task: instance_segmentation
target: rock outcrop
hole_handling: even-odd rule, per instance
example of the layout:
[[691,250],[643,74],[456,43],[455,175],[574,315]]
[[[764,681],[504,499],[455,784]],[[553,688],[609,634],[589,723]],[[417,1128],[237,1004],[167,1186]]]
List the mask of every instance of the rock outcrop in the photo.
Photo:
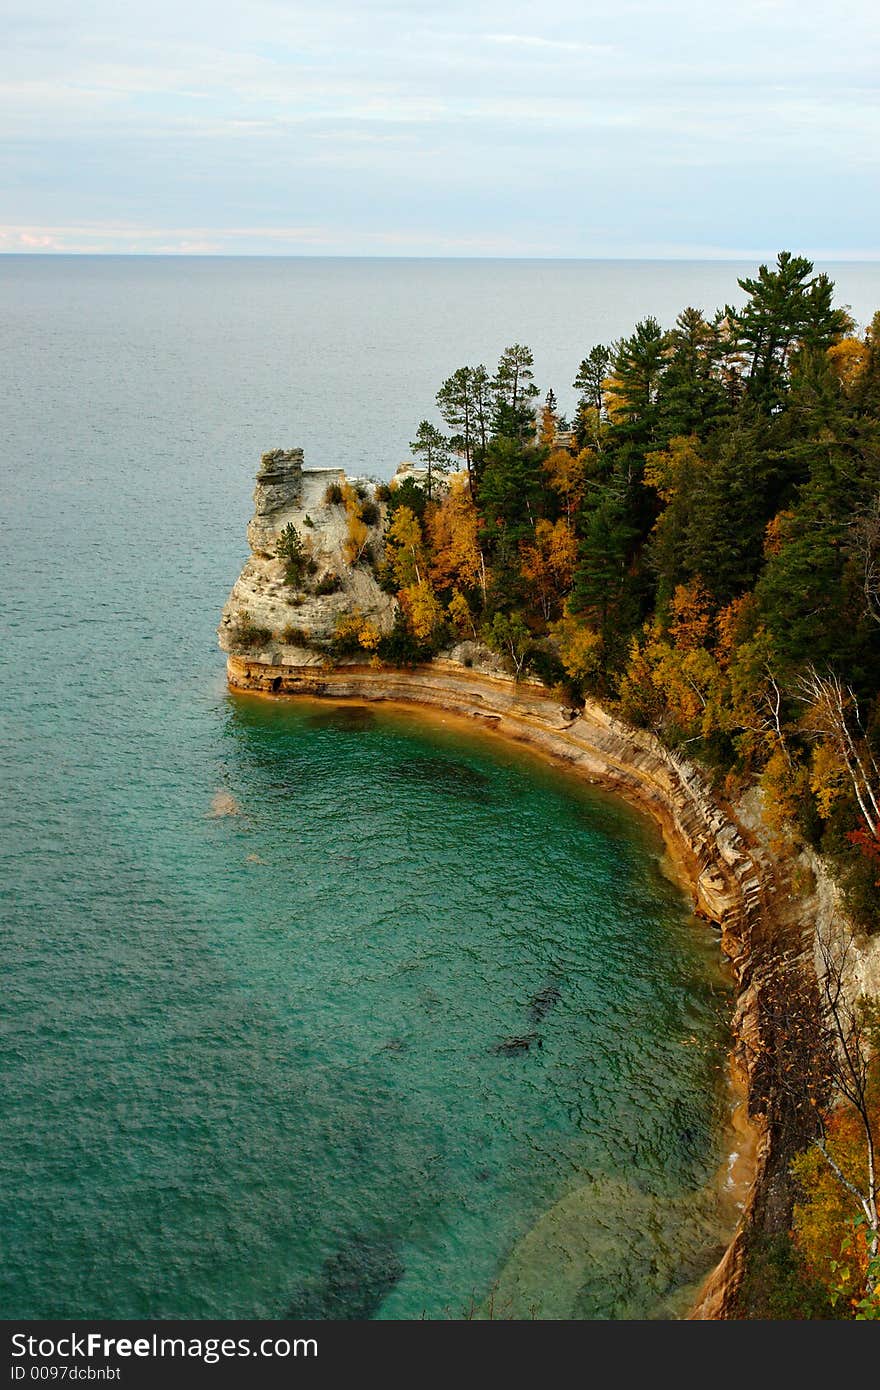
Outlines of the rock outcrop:
[[745,836],[728,811],[719,806],[694,767],[665,748],[649,733],[624,725],[595,702],[576,711],[560,705],[543,686],[447,658],[408,670],[342,663],[331,669],[267,663],[231,654],[227,676],[233,689],[280,695],[297,694],[341,700],[388,701],[431,707],[472,720],[505,737],[532,745],[591,781],[614,790],[658,820],[682,878],[692,886],[695,910],[720,928],[722,948],[731,962],[736,978],[737,993],[732,1064],[734,1085],[743,1102],[734,1119],[740,1152],[749,1153],[754,1175],[743,1217],[721,1264],[705,1286],[692,1316],[707,1319],[727,1316],[735,1300],[743,1268],[744,1241],[755,1200],[774,1158],[772,1115],[748,1109],[752,1077],[765,1042],[759,998],[761,973],[771,970],[778,951],[799,943],[799,927],[777,934],[774,905],[778,881],[768,857]]
[[262,456],[260,468],[257,474],[254,495],[255,513],[248,527],[248,539],[253,553],[271,557],[279,533],[292,513],[298,510],[302,497],[303,451],[299,449],[270,451]]
[[[646,731],[628,726],[594,702],[578,710],[562,706],[542,684],[506,675],[498,658],[477,643],[464,643],[424,666],[400,669],[357,658],[333,661],[313,647],[283,641],[283,622],[291,623],[290,594],[272,547],[284,524],[312,522],[310,547],[318,569],[333,570],[340,578],[340,590],[326,597],[302,596],[293,620],[319,634],[332,634],[338,616],[356,608],[388,632],[393,622],[394,601],[380,589],[371,571],[347,565],[344,554],[345,509],[322,501],[329,475],[304,472],[295,496],[293,455],[270,455],[258,481],[257,513],[249,533],[254,551],[226,604],[220,630],[221,645],[228,653],[228,680],[233,689],[281,696],[297,694],[339,700],[392,701],[431,707],[474,721],[508,738],[530,744],[587,779],[608,786],[657,819],[684,880],[692,886],[695,910],[719,927],[722,946],[735,974],[737,995],[733,1034],[733,1079],[744,1101],[734,1117],[738,1148],[750,1158],[751,1180],[741,1219],[722,1261],[706,1282],[691,1316],[698,1318],[736,1317],[748,1243],[755,1233],[784,1229],[792,1198],[788,1170],[795,1135],[765,1066],[777,1047],[771,1011],[763,1007],[763,995],[784,962],[800,961],[815,980],[813,903],[794,889],[790,865],[775,855],[745,803],[738,814],[714,796],[697,769]],[[235,625],[241,612],[268,633],[262,650],[235,644]]]
[[[365,560],[353,567],[347,559],[348,515],[344,502],[327,500],[345,487],[346,479],[343,469],[304,469],[302,449],[272,451],[263,455],[254,490],[255,511],[247,530],[251,553],[224,606],[219,632],[220,648],[232,654],[252,654],[269,664],[321,665],[341,617],[356,611],[384,634],[392,629],[396,600],[381,589],[372,567]],[[275,555],[279,538],[288,525],[294,525],[306,551],[310,570],[297,585],[286,582],[284,561]],[[374,556],[381,552],[381,508],[377,508],[380,521],[371,529]],[[371,484],[359,482],[365,501],[375,502],[375,489]]]

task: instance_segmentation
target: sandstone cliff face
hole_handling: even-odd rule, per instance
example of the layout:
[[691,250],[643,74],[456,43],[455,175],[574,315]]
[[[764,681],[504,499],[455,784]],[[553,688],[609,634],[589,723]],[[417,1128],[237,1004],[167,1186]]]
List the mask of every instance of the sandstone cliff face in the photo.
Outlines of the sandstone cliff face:
[[[255,655],[265,662],[320,666],[324,658],[321,648],[332,640],[338,619],[356,609],[382,632],[389,632],[394,622],[395,599],[382,591],[367,563],[350,566],[344,552],[349,526],[344,505],[325,501],[328,485],[345,483],[343,469],[305,470],[302,449],[286,451],[276,450],[262,456],[254,493],[255,511],[247,530],[251,553],[224,606],[219,631],[220,646],[225,652]],[[314,572],[298,587],[285,582],[285,564],[275,553],[279,537],[288,524],[294,525],[314,565]],[[240,634],[248,628],[270,634],[256,642],[240,642]],[[332,575],[339,584],[335,592],[319,594],[317,588]],[[374,547],[381,547],[381,525],[374,529]]]
[[[395,605],[366,566],[351,567],[344,556],[348,524],[344,507],[324,501],[328,483],[344,481],[342,470],[303,470],[301,450],[265,454],[257,478],[254,516],[247,531],[252,552],[224,607],[218,638],[228,657],[228,679],[234,689],[278,695],[301,694],[339,699],[388,700],[431,706],[470,718],[503,735],[533,745],[591,780],[612,788],[656,816],[684,876],[693,887],[695,909],[720,927],[722,946],[732,962],[739,986],[734,1074],[744,1093],[761,1043],[760,1017],[751,980],[756,956],[754,942],[768,913],[773,884],[760,852],[749,847],[735,822],[716,805],[695,769],[662,747],[650,734],[624,726],[596,703],[579,710],[562,707],[538,681],[514,682],[498,657],[478,643],[463,643],[424,667],[404,670],[372,665],[363,660],[329,662],[319,647],[332,637],[338,618],[356,608],[386,632],[392,627]],[[341,586],[333,594],[293,593],[274,549],[283,528],[292,522],[308,546],[318,575],[336,574]],[[703,1293],[696,1317],[722,1317],[741,1270],[744,1219],[721,1266]],[[742,1106],[743,1148],[757,1148],[758,1179],[766,1158],[768,1129],[759,1115],[752,1135]],[[272,634],[256,646],[235,641],[243,620]],[[285,635],[294,626],[309,633],[308,645],[288,640]]]
[[300,505],[302,498],[303,452],[300,448],[287,451],[279,450],[270,451],[262,456],[254,493],[255,513],[248,527],[248,540],[254,554],[266,557],[273,555],[277,536]]
[[[288,644],[275,635],[263,650],[237,648],[230,639],[236,615],[244,610],[255,624],[277,633],[292,622],[310,628],[315,637],[331,635],[338,615],[357,608],[388,632],[393,622],[394,601],[380,590],[370,570],[348,567],[343,552],[346,531],[345,510],[322,502],[330,473],[297,472],[295,459],[273,455],[261,470],[255,499],[258,510],[248,534],[254,551],[227,601],[220,630],[220,644],[228,653],[228,680],[233,689],[279,695],[298,694],[335,699],[388,700],[433,707],[469,718],[509,738],[531,744],[588,779],[614,789],[656,817],[683,875],[693,888],[695,910],[720,927],[721,943],[735,973],[737,993],[733,1035],[733,1078],[745,1100],[735,1120],[743,1152],[750,1154],[752,1181],[742,1218],[724,1257],[707,1282],[691,1315],[700,1319],[736,1316],[748,1240],[755,1231],[784,1229],[791,1196],[788,1174],[792,1137],[779,1097],[759,1070],[776,1048],[771,1012],[762,1006],[767,987],[785,961],[799,960],[815,974],[817,933],[839,930],[840,916],[834,888],[818,862],[812,863],[814,890],[805,893],[794,854],[780,859],[763,828],[759,807],[747,797],[735,810],[719,804],[697,769],[647,732],[629,727],[594,702],[579,710],[564,707],[537,681],[514,682],[497,658],[477,643],[463,643],[423,667],[402,670],[354,660],[330,662],[318,652]],[[302,535],[307,514],[314,523],[311,545],[315,561],[339,574],[343,588],[326,598],[308,597],[294,610],[273,548],[282,527],[292,520]],[[873,943],[854,958],[853,992],[879,992],[880,943]]]
[[[775,950],[773,929],[776,876],[764,851],[747,841],[737,824],[715,801],[695,768],[665,748],[649,733],[626,726],[594,702],[577,711],[560,705],[540,683],[514,680],[488,661],[479,663],[470,645],[426,666],[405,670],[340,662],[333,670],[288,663],[275,665],[231,654],[228,663],[229,684],[236,690],[370,701],[388,700],[426,706],[465,716],[506,737],[532,745],[591,781],[610,787],[655,817],[664,831],[668,847],[693,890],[695,910],[720,928],[722,947],[733,965],[738,991],[734,1038],[734,1083],[746,1101],[754,1068],[765,1043],[757,982]],[[754,1198],[772,1156],[771,1127],[765,1114],[749,1114],[745,1102],[735,1120],[741,1150],[748,1152],[754,1165],[753,1188],[739,1227],[722,1262],[705,1287],[692,1316],[702,1318],[725,1317],[738,1288],[743,1266],[743,1243]]]

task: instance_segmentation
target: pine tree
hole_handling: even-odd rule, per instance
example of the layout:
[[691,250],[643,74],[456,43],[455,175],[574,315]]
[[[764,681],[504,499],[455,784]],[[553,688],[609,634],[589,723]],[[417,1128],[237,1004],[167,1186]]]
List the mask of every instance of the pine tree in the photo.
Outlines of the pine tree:
[[433,425],[428,420],[423,420],[418,427],[415,440],[409,442],[413,453],[424,460],[427,471],[426,490],[428,501],[432,498],[434,474],[448,472],[453,462],[448,439]]
[[493,407],[491,420],[494,434],[523,442],[534,430],[534,408],[532,403],[540,392],[533,379],[533,355],[529,348],[516,344],[503,352],[491,384]]
[[487,403],[488,374],[484,365],[475,368],[461,367],[445,380],[437,393],[436,400],[441,414],[452,435],[449,441],[450,447],[465,458],[469,478],[473,488],[476,459],[481,458],[487,445],[488,414]]
[[617,343],[614,350],[610,388],[613,393],[616,413],[621,420],[640,424],[648,433],[652,429],[655,417],[655,407],[662,374],[664,370],[667,339],[655,317],[649,317],[637,324],[633,334]]
[[775,473],[773,464],[761,450],[757,431],[742,427],[723,437],[716,459],[695,478],[690,500],[690,511],[682,553],[685,578],[700,578],[720,606],[752,588],[761,566],[765,528],[772,513],[768,504],[768,496]]
[[619,477],[593,488],[584,503],[580,527],[580,542],[570,598],[571,613],[590,615],[602,639],[603,669],[607,668],[625,649],[627,639],[638,619],[638,602],[631,562],[637,534],[627,507],[627,488]]
[[765,410],[777,409],[788,384],[791,354],[799,342],[823,351],[846,333],[852,325],[848,313],[832,306],[833,285],[825,274],[811,278],[814,264],[806,258],[784,251],[779,253],[774,271],[761,264],[757,278],[742,278],[737,281],[748,297],[741,311],[728,307],[726,311],[733,338],[738,348],[746,354],[746,392]]
[[590,447],[601,450],[601,429],[604,413],[605,384],[611,361],[611,349],[598,343],[582,361],[573,384],[579,395],[575,426],[576,441],[579,448]]
[[708,322],[699,309],[687,308],[678,315],[674,327],[667,336],[666,364],[659,389],[660,434],[668,438],[706,431],[714,427],[729,409],[727,394],[722,380],[720,366],[723,349],[718,324]]

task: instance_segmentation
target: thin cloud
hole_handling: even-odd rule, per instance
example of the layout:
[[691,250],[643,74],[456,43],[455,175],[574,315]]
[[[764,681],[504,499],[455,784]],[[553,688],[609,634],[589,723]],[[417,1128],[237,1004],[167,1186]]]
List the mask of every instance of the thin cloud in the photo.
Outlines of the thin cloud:
[[589,43],[573,40],[563,40],[530,34],[492,33],[485,36],[489,42],[511,46],[555,52],[592,53],[599,55],[606,55],[614,51],[614,45]]
[[[281,255],[305,251],[312,254],[356,254],[350,234],[332,226],[283,225],[279,226],[250,225],[223,227],[161,227],[125,222],[94,223],[51,227],[0,225],[0,253],[113,254],[258,254]],[[517,235],[455,234],[440,236],[430,231],[408,230],[387,226],[363,233],[361,239],[371,254],[455,255],[464,256],[525,256],[542,254],[540,241]]]
[[473,246],[475,254],[636,255],[685,246],[707,255],[758,245],[862,249],[880,245],[880,180],[876,179],[880,13],[874,0],[849,0],[844,24],[825,0],[703,0],[616,0],[551,0],[540,8],[524,0],[374,0],[325,0],[319,8],[305,0],[152,0],[149,11],[110,0],[10,0],[0,21],[6,83],[0,82],[0,201],[8,224],[1,245],[13,249],[158,248],[389,250],[412,246],[433,255]]

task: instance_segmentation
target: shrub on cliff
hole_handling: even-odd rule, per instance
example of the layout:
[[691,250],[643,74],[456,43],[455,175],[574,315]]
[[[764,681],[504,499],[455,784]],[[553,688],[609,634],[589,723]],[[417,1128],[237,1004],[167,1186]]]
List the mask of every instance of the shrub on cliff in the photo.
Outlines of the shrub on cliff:
[[324,496],[324,503],[327,505],[340,505],[343,501],[343,491],[340,484],[333,482],[327,486]]
[[518,613],[509,614],[495,612],[491,624],[487,624],[484,629],[484,637],[490,648],[500,654],[509,662],[516,679],[520,678],[525,664],[533,650],[532,634]]
[[332,572],[326,572],[317,582],[315,586],[315,594],[318,596],[326,596],[338,592],[342,586],[342,582],[339,576]]
[[281,638],[284,643],[288,645],[300,647],[306,647],[309,645],[310,635],[309,630],[292,624],[287,626],[281,633]]
[[402,667],[414,666],[429,661],[435,653],[436,649],[431,643],[419,639],[413,633],[402,609],[398,609],[392,631],[380,640],[376,651],[380,659],[387,664]]
[[229,629],[229,638],[233,648],[248,649],[257,649],[265,647],[272,639],[273,635],[271,630],[254,623],[249,614],[244,611],[239,611]]
[[348,656],[366,652],[375,653],[380,644],[380,632],[374,623],[364,617],[358,608],[348,613],[339,614],[333,637],[330,644],[330,651],[333,657]]
[[577,682],[572,679],[560,657],[550,644],[545,641],[534,646],[528,658],[528,666],[531,672],[538,677],[548,689],[558,689],[569,704],[577,704],[582,698]]
[[293,523],[289,523],[283,530],[276,544],[276,556],[285,563],[285,579],[288,584],[301,585],[313,565],[306,549]]
[[347,537],[345,543],[345,555],[349,564],[355,567],[365,556],[369,538],[369,527],[362,517],[364,509],[372,505],[364,500],[365,494],[362,487],[355,487],[346,483],[343,493],[347,516]]
[[748,1243],[745,1273],[738,1299],[738,1312],[743,1318],[766,1320],[828,1320],[841,1315],[834,1310],[827,1291],[810,1273],[806,1262],[788,1232],[754,1235]]
[[428,499],[425,491],[412,477],[408,477],[390,489],[387,503],[389,522],[399,507],[407,507],[417,517],[421,520],[424,514]]

